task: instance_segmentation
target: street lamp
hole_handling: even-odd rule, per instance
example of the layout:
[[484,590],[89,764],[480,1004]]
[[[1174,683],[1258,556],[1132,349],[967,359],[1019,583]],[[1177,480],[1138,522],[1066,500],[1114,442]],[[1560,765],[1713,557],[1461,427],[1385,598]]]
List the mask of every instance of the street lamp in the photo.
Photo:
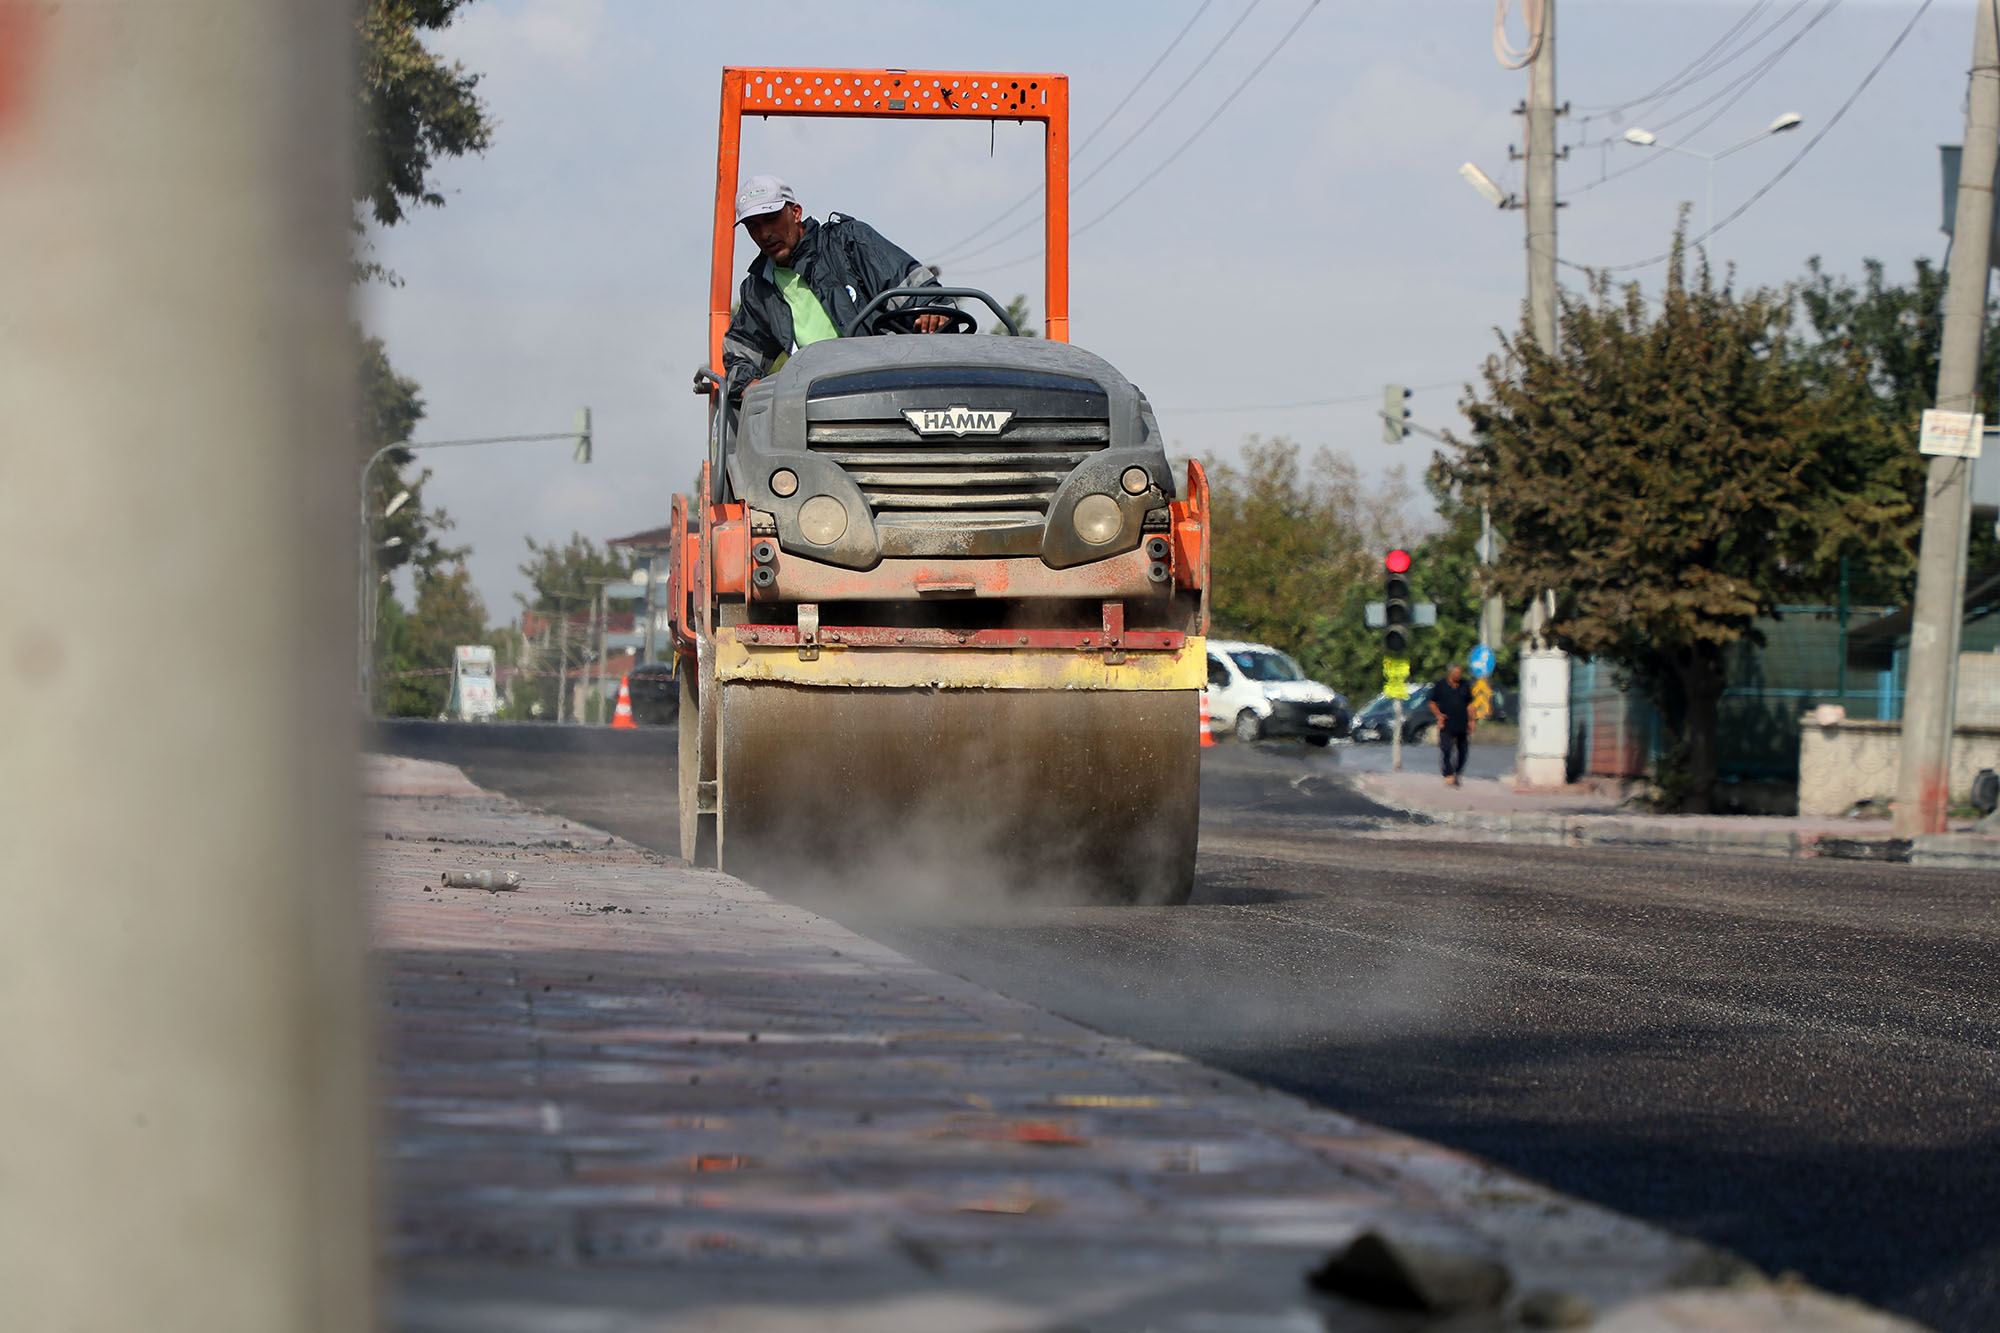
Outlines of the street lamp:
[[1715,164],[1718,160],[1769,137],[1796,129],[1804,119],[1797,113],[1787,112],[1776,117],[1768,126],[1738,143],[1712,154],[1679,145],[1662,142],[1651,132],[1639,127],[1628,128],[1621,136],[1625,142],[1642,147],[1655,147],[1701,159],[1707,163],[1707,195],[1704,228],[1698,240],[1705,247],[1714,227],[1713,207]]
[[1460,166],[1459,173],[1463,179],[1493,206],[1503,209],[1516,209],[1521,207],[1520,201],[1514,196],[1506,192],[1474,163],[1467,161]]
[[[364,714],[371,710],[374,586],[370,518],[368,512],[368,477],[376,464],[393,452],[561,440],[573,442],[576,463],[592,462],[594,435],[591,408],[579,408],[575,429],[565,432],[469,438],[427,442],[399,442],[376,449],[361,466],[358,485],[359,617],[357,692]],[[385,506],[384,517],[396,512],[411,496],[405,489]],[[383,544],[385,548],[400,545],[400,537]]]

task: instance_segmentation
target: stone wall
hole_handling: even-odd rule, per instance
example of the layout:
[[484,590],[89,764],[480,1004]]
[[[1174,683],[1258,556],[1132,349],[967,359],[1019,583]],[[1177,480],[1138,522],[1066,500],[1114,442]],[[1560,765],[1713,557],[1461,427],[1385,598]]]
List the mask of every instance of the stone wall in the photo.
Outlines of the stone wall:
[[[1886,812],[1897,785],[1901,725],[1897,721],[1844,720],[1822,727],[1811,714],[1802,717],[1798,813],[1804,816],[1842,815],[1864,800],[1876,802]],[[1964,800],[1979,769],[2000,767],[2000,724],[1962,722],[1956,729],[1949,764],[1949,788],[1954,802]]]

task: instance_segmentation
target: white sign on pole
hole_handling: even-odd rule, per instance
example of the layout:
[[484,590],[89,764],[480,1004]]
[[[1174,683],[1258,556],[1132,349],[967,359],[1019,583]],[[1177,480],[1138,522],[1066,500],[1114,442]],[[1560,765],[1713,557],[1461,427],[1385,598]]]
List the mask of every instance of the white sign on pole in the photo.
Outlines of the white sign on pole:
[[1920,453],[1975,459],[1980,456],[1983,422],[1982,414],[1929,409],[1922,413],[1920,432]]

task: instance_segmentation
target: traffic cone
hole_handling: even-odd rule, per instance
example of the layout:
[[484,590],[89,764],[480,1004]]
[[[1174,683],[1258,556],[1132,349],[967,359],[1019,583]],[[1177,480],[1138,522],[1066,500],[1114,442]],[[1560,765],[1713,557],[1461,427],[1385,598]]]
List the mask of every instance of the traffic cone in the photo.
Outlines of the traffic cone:
[[1200,747],[1205,748],[1215,747],[1216,743],[1212,730],[1209,703],[1205,690],[1200,695]]
[[621,677],[621,681],[611,726],[614,729],[637,729],[633,715],[629,691],[629,677]]

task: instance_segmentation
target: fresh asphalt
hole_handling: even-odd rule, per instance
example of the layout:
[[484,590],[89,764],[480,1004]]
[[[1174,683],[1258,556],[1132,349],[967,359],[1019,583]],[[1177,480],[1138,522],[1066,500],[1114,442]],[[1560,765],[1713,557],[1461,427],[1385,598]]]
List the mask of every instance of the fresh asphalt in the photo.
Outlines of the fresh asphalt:
[[[1948,1331],[2000,1328],[2000,1000],[1992,981],[2000,921],[1990,874],[1856,863],[1462,844],[1354,794],[1341,774],[1385,759],[1385,747],[1224,746],[1205,752],[1201,860],[1193,903],[1177,910],[1037,905],[965,913],[942,884],[886,902],[862,896],[811,905],[916,958],[1098,1027],[1244,1074],[1386,1125],[1487,1157],[1554,1186],[1728,1247],[1774,1272],[1786,1269]],[[377,728],[376,748],[461,765],[476,782],[663,852],[676,850],[674,731],[396,723]],[[1474,747],[1475,761],[1501,772],[1512,756],[1497,747]],[[1435,763],[1434,749],[1408,748],[1405,766]]]

